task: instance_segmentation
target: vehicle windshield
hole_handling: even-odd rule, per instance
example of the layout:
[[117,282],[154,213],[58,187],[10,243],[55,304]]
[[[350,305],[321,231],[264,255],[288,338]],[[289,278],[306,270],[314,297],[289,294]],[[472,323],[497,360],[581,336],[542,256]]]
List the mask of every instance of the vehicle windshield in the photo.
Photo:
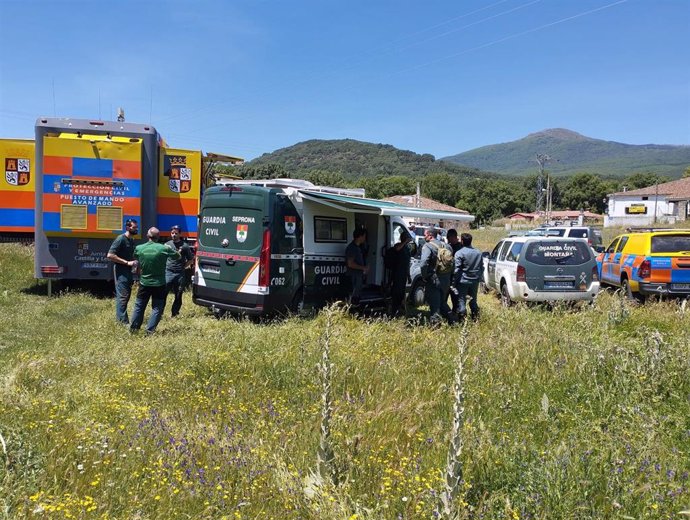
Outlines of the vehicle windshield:
[[651,253],[671,253],[686,252],[690,251],[690,234],[669,234],[663,235],[652,236],[651,243]]
[[592,257],[591,249],[584,242],[566,241],[539,241],[528,244],[524,259],[528,262],[540,265],[580,265],[588,262]]

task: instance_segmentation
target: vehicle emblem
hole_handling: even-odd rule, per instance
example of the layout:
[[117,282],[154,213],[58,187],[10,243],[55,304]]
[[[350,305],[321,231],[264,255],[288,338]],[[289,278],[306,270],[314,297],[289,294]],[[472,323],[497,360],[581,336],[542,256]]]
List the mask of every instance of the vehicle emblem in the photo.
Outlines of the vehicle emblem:
[[237,226],[236,237],[237,241],[241,243],[245,242],[248,232],[248,225],[246,224],[238,224]]
[[296,229],[296,216],[285,216],[285,230],[288,235],[292,235],[295,233]]
[[226,238],[224,238],[221,243],[221,246],[225,248],[229,246],[229,240]]
[[558,274],[562,274],[564,271],[564,269],[560,267],[558,267],[556,271],[557,271]]
[[28,184],[30,179],[30,159],[5,158],[5,177],[8,184],[16,186],[20,186]]

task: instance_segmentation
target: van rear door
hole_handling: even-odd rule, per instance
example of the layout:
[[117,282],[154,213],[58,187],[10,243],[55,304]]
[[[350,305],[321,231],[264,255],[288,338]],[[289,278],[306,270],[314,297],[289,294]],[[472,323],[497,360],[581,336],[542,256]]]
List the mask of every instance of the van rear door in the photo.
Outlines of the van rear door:
[[587,290],[592,282],[592,272],[596,265],[591,249],[584,240],[561,239],[563,240],[539,240],[531,241],[525,246],[520,262],[525,268],[526,283],[532,291],[576,291]]
[[263,313],[264,293],[259,284],[259,266],[265,228],[264,224],[267,220],[269,191],[263,188],[244,187],[215,187],[206,191],[200,218],[198,250],[194,289],[194,301],[200,305],[249,314],[259,314]]

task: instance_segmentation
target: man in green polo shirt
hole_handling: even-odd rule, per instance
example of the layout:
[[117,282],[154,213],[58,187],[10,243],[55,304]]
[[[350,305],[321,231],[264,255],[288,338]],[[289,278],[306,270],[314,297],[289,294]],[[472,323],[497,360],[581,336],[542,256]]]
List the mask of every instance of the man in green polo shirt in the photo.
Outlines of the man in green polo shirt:
[[159,243],[159,230],[153,226],[147,231],[148,242],[137,246],[134,251],[134,258],[139,262],[140,270],[140,283],[136,298],[130,329],[131,332],[138,331],[143,323],[145,309],[150,299],[152,300],[152,312],[146,327],[147,334],[153,333],[161,319],[165,307],[167,294],[165,274],[167,259],[171,258],[180,259],[180,253],[163,244]]

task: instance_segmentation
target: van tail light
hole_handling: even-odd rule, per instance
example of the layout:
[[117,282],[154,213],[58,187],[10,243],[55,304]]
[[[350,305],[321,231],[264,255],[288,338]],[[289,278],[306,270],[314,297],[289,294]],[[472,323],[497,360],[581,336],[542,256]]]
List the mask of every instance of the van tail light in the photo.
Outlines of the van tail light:
[[516,281],[519,282],[526,282],[526,270],[524,266],[520,265],[517,266],[517,270]]
[[271,237],[269,229],[265,229],[263,235],[263,241],[260,255],[259,272],[259,286],[265,287],[269,287],[270,281],[270,249]]
[[646,278],[650,278],[651,276],[651,262],[648,260],[644,260],[640,265],[638,269],[638,276],[643,279]]
[[67,270],[65,266],[41,266],[41,270],[42,274],[47,275],[60,275],[66,273]]
[[595,265],[592,269],[592,281],[595,282],[599,281],[598,269]]

